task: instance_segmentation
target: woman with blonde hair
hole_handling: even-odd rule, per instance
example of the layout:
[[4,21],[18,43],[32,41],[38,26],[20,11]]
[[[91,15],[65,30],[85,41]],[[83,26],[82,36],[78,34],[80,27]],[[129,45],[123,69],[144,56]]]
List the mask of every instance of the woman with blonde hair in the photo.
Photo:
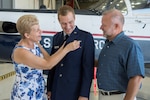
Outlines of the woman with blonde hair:
[[49,55],[45,50],[39,43],[39,42],[41,39],[41,30],[39,24],[39,22],[35,15],[24,15],[20,17],[17,22],[17,29],[20,34],[22,38],[14,48],[12,55],[12,59],[14,67],[16,72],[16,76],[12,91],[11,96],[11,100],[43,100],[44,98],[44,78],[42,73],[43,73],[42,69],[50,69],[58,63],[65,55],[71,51],[78,49],[80,45],[80,42],[78,41],[74,41],[69,44],[65,46],[64,45],[54,54],[50,56]]

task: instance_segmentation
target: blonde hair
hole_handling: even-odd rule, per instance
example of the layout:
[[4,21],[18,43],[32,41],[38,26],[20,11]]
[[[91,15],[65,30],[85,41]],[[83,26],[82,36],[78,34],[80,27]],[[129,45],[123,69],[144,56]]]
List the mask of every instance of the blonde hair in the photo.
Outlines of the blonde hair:
[[39,22],[36,16],[34,15],[24,15],[20,17],[17,21],[17,22],[16,26],[18,31],[22,37],[23,38],[25,38],[24,34],[26,33],[30,33],[31,32],[31,28],[34,24],[35,25],[39,24]]

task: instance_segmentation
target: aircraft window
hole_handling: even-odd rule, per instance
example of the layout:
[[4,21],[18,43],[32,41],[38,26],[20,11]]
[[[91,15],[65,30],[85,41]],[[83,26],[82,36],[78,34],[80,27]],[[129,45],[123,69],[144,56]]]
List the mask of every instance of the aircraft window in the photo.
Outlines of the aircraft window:
[[18,32],[16,28],[16,23],[11,22],[7,21],[0,21],[0,32],[11,33],[17,33]]
[[125,3],[124,0],[99,0],[99,2],[96,2],[98,3],[92,5],[92,6],[89,7],[90,10],[96,11],[101,14],[103,11],[110,9],[115,8],[121,11],[123,12],[121,13],[127,13],[127,8]]
[[131,5],[133,10],[137,9],[150,8],[150,0],[131,0]]

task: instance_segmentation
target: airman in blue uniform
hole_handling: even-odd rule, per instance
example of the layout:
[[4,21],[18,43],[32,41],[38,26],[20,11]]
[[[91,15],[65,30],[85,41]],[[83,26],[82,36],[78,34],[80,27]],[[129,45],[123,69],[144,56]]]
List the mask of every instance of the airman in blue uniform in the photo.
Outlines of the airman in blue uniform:
[[[72,41],[77,40],[81,41],[80,44],[80,48],[67,54],[56,66],[56,67],[49,71],[48,79],[47,82],[48,98],[51,98],[51,100],[88,100],[90,92],[91,84],[93,76],[94,62],[94,41],[92,35],[88,32],[81,30],[76,26],[74,25],[75,17],[74,11],[70,6],[66,6],[66,5],[59,9],[58,14],[58,18],[61,26],[63,30],[62,32],[58,32],[53,38],[53,43],[52,54],[55,53],[64,42],[65,39],[65,45],[71,42]],[[65,35],[69,35],[69,36],[66,40]]]

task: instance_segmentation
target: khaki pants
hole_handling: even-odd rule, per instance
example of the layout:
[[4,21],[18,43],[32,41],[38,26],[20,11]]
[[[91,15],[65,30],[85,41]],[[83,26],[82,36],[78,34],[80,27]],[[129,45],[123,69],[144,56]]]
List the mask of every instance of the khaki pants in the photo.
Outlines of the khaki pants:
[[[125,95],[125,93],[121,94],[111,95],[102,95],[100,92],[99,95],[99,100],[123,100]],[[133,100],[136,100],[136,96],[135,99]]]

